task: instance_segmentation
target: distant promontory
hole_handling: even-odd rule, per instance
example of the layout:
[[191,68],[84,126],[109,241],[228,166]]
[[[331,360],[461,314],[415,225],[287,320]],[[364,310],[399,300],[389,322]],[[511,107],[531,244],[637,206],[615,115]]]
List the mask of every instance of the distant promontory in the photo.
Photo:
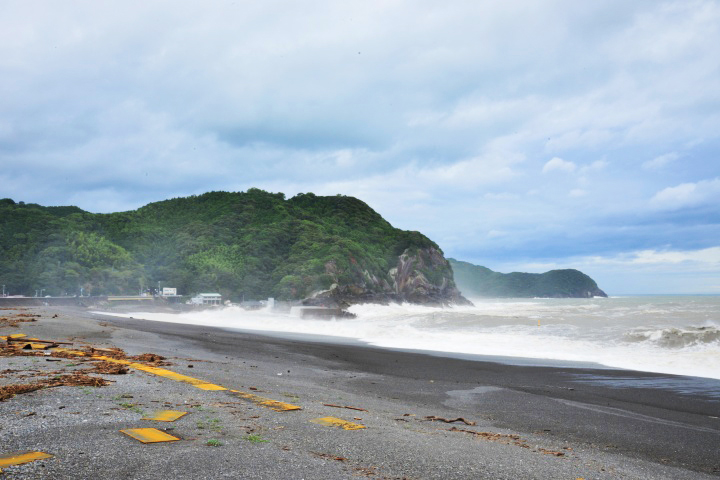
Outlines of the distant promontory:
[[575,269],[552,270],[541,274],[516,272],[506,274],[497,272],[485,267],[457,260],[450,258],[449,261],[453,269],[455,282],[463,293],[470,298],[477,297],[504,297],[527,298],[539,297],[560,298],[580,298],[607,297],[594,280],[587,275]]

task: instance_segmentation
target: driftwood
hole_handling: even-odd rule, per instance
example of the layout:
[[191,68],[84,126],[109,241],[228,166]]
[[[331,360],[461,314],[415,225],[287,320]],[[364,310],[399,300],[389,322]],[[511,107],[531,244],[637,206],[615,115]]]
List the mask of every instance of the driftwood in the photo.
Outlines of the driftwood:
[[441,421],[447,423],[462,422],[467,425],[471,426],[475,426],[476,424],[475,422],[469,421],[461,417],[460,417],[453,419],[447,419],[442,417],[432,416],[426,416],[425,419],[431,421]]
[[350,406],[346,406],[331,404],[324,403],[323,405],[325,406],[337,408],[342,408],[354,410],[358,411],[367,412],[367,410],[362,408],[354,407]]
[[61,344],[66,345],[73,345],[69,342],[63,342],[51,341],[36,339],[28,338],[26,337],[12,338],[8,336],[6,340],[7,343],[13,342],[22,343],[41,343],[59,345]]

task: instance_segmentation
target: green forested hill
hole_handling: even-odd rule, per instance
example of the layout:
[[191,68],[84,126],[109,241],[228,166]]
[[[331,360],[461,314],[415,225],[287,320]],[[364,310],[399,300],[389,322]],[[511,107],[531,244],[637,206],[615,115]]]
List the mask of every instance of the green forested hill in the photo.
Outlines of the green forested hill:
[[[134,211],[106,214],[92,214],[75,207],[47,207],[0,199],[0,279],[13,294],[32,294],[41,287],[49,295],[76,294],[83,288],[85,294],[132,294],[157,285],[176,287],[182,295],[205,291],[217,291],[230,299],[274,297],[285,299],[299,299],[335,284],[366,296],[377,293],[399,294],[411,287],[416,295],[432,290],[434,294],[456,296],[451,269],[436,244],[420,233],[396,229],[359,199],[343,196],[321,197],[310,193],[298,195],[288,200],[283,194],[252,189],[239,193],[217,192],[153,203]],[[412,268],[400,279],[397,269],[402,256]]]
[[496,272],[484,267],[475,265],[465,262],[449,259],[454,272],[455,282],[465,295],[471,297],[552,297],[559,298],[572,297],[587,298],[597,296],[607,296],[590,277],[575,269],[554,270],[539,274],[515,272],[507,274]]

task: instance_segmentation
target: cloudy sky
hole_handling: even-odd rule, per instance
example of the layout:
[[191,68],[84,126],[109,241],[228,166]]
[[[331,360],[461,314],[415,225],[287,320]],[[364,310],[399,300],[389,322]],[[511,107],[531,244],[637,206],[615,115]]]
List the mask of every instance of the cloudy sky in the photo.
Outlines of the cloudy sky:
[[153,201],[217,190],[240,191],[253,187],[292,195],[301,192],[358,196],[399,228],[421,231],[440,244],[447,255],[505,272],[577,267],[592,276],[610,294],[655,293],[720,293],[720,1],[550,1],[273,1],[27,1],[3,1],[0,19],[0,196],[47,205],[76,205],[93,213],[131,210]]

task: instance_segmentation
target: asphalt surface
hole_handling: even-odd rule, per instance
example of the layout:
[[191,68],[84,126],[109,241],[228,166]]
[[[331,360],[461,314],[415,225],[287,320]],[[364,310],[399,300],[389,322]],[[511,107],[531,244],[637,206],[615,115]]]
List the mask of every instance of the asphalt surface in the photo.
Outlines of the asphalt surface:
[[[3,469],[9,478],[353,478],[652,478],[717,478],[720,474],[720,385],[719,381],[626,371],[519,366],[425,355],[359,346],[288,339],[193,326],[94,315],[86,311],[45,307],[39,321],[1,330],[0,335],[20,332],[40,338],[73,341],[75,346],[120,347],[129,354],[154,353],[167,357],[174,364],[164,368],[226,387],[301,406],[301,411],[276,412],[225,391],[204,391],[184,383],[135,370],[126,375],[102,375],[115,383],[106,387],[57,387],[20,395],[0,403],[0,454],[27,449],[49,452],[54,458]],[[1,372],[0,385],[33,381],[24,374],[89,368],[92,362],[48,362],[43,357],[0,357]],[[118,431],[122,429],[154,426],[181,438],[176,442],[144,445]],[[161,425],[141,418],[144,414],[164,407],[191,412],[175,422]],[[368,427],[351,431],[320,425],[310,420],[330,415]],[[461,417],[477,425],[426,420],[427,415],[451,419]],[[332,407],[324,404],[361,408],[366,411]]]

